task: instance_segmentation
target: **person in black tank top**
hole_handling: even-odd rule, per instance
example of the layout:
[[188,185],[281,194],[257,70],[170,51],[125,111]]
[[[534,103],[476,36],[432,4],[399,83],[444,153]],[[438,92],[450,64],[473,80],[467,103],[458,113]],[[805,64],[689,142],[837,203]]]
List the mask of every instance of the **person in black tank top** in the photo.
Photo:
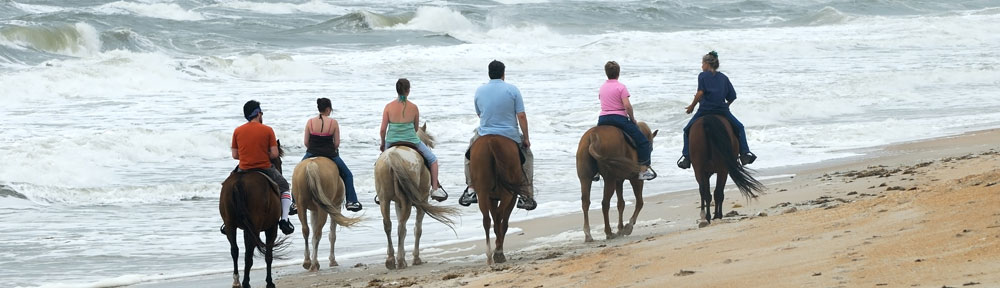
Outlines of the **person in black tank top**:
[[[330,117],[332,110],[332,102],[327,98],[317,98],[317,107],[320,113],[318,117],[309,119],[305,128],[304,144],[306,145],[307,149],[303,159],[314,157],[326,157],[335,162],[338,167],[339,173],[345,185],[346,191],[346,201],[345,208],[350,211],[356,212],[364,209],[358,200],[353,181],[353,174],[344,162],[339,155],[340,129],[336,121]],[[318,121],[318,130],[313,124]]]

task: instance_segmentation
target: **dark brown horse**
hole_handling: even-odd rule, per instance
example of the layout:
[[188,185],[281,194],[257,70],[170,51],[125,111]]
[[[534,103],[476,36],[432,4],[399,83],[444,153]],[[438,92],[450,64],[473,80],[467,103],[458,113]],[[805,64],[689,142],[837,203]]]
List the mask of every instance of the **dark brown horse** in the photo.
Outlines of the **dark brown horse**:
[[[268,288],[275,287],[271,274],[271,265],[276,251],[279,252],[285,247],[284,238],[277,240],[278,221],[282,212],[278,189],[277,185],[271,183],[267,176],[259,172],[249,171],[232,173],[223,183],[219,203],[220,213],[224,223],[223,231],[226,235],[230,244],[234,267],[233,278],[233,287],[250,287],[250,273],[253,263],[254,248],[265,256],[267,276],[266,280]],[[236,242],[237,228],[244,230],[245,262],[244,275],[242,286],[239,281],[239,271],[238,267],[239,249]],[[281,172],[281,161],[280,156],[285,153],[279,148],[279,158],[272,159],[272,164]],[[259,236],[260,232],[265,232],[266,242],[261,240]]]
[[[730,124],[725,117],[718,115],[706,115],[695,121],[689,130],[690,158],[701,197],[701,215],[705,221],[700,223],[700,226],[706,226],[713,219],[719,219],[723,217],[722,208],[727,178],[731,178],[745,198],[749,199],[758,196],[754,193],[764,190],[764,186],[752,176],[754,170],[743,167],[738,160],[739,144]],[[717,174],[714,196],[715,210],[714,217],[710,210],[713,199],[709,181],[712,174]]]
[[[627,144],[624,134],[620,129],[613,126],[596,126],[586,131],[579,143],[576,158],[578,177],[581,184],[581,196],[584,221],[585,242],[593,242],[590,231],[589,218],[590,196],[592,181],[597,174],[603,176],[605,183],[602,204],[606,237],[610,239],[630,234],[644,204],[642,194],[644,181],[638,179],[638,166],[636,149]],[[624,225],[623,218],[625,203],[623,196],[623,184],[625,180],[629,180],[636,199],[636,206],[628,225]],[[618,234],[612,232],[609,220],[610,201],[613,194],[617,194],[618,200],[617,204],[619,220],[618,225]],[[638,122],[639,129],[651,143],[659,130],[651,132],[645,122]]]
[[[509,226],[509,217],[515,206],[516,196],[527,192],[524,174],[521,167],[518,144],[512,140],[503,136],[495,135],[486,135],[479,138],[470,148],[470,178],[477,195],[479,208],[483,216],[483,226],[486,234],[487,264],[504,263],[506,259],[503,253],[503,246],[505,235]],[[496,250],[493,249],[490,240],[491,218],[496,238]]]

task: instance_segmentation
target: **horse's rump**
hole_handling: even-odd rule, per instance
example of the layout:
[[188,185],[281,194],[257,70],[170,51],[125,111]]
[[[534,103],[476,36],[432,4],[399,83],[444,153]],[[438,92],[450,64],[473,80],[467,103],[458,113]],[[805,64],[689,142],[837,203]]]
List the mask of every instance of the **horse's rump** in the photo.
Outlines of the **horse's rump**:
[[[405,197],[405,199],[397,199],[397,201],[404,200],[409,204],[423,210],[430,217],[452,228],[455,222],[447,216],[458,214],[457,209],[447,207],[435,206],[427,202],[430,190],[430,171],[425,165],[424,159],[415,146],[405,145],[394,145],[383,152],[384,157],[380,156],[377,161],[384,162],[388,168],[392,183],[379,183],[385,187],[393,186],[397,196]],[[389,195],[380,195],[381,201],[389,201],[394,198]]]
[[587,149],[587,154],[594,159],[598,167],[598,172],[606,178],[613,179],[630,179],[638,176],[639,168],[636,150],[631,146],[626,143],[626,135],[623,130],[617,127],[609,125],[601,125],[589,129],[581,140],[581,146],[577,149]]
[[752,177],[753,170],[745,167],[738,161],[739,146],[738,141],[729,122],[724,116],[716,114],[709,114],[700,118],[693,123],[689,132],[690,152],[692,167],[698,171],[709,173],[727,173],[746,198],[756,197],[755,191],[763,190],[763,184]]
[[[492,184],[491,187],[482,188],[479,184],[475,185],[477,190],[486,189],[482,191],[504,190],[515,195],[521,195],[526,193],[527,189],[524,172],[520,163],[510,159],[522,159],[517,142],[501,135],[486,135],[480,137],[472,146],[470,150],[470,169],[474,175],[493,175],[492,179],[480,179]],[[474,183],[479,183],[484,181],[477,182],[474,178]]]
[[[281,212],[277,193],[270,193],[270,191],[277,191],[277,187],[271,185],[269,177],[265,174],[251,171],[240,171],[232,174],[224,181],[220,196],[220,212],[226,226],[242,229],[247,233],[251,234],[258,251],[263,254],[266,246],[259,236],[260,232],[276,225]],[[252,210],[259,213],[251,213]]]

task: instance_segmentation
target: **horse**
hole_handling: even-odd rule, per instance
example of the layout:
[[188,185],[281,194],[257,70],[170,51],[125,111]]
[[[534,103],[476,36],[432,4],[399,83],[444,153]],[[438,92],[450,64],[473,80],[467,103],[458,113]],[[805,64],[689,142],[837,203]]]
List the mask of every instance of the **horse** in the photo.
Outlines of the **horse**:
[[[625,135],[622,130],[613,126],[601,125],[588,129],[580,139],[576,156],[577,173],[581,186],[581,195],[584,224],[585,242],[592,242],[589,220],[590,194],[593,179],[597,179],[595,175],[603,176],[605,183],[602,204],[602,210],[604,219],[606,239],[612,239],[622,236],[630,235],[639,213],[644,205],[642,194],[644,181],[638,179],[639,168],[636,149],[626,142]],[[628,224],[623,225],[623,215],[625,207],[625,202],[623,196],[623,184],[626,179],[631,184],[636,200],[636,206]],[[618,233],[613,233],[609,220],[610,201],[613,194],[617,194],[618,200],[617,204],[619,220],[618,225]],[[638,127],[651,143],[659,130],[651,132],[646,122],[637,122]]]
[[[384,228],[388,244],[386,266],[390,270],[406,268],[404,240],[406,236],[406,224],[414,207],[416,211],[416,220],[414,231],[413,265],[420,265],[424,263],[419,256],[419,246],[422,233],[422,222],[425,214],[453,229],[454,222],[449,217],[459,214],[457,209],[431,205],[428,201],[430,194],[430,172],[420,154],[414,149],[404,146],[393,146],[384,150],[376,160],[374,172],[376,191],[379,199]],[[393,243],[391,235],[392,229],[392,222],[390,218],[390,204],[395,203],[396,213],[398,224],[398,255],[394,255]],[[426,131],[427,127],[425,123],[417,132],[418,138],[430,148],[434,148],[434,140]]]
[[[518,144],[509,138],[498,135],[486,135],[479,138],[470,148],[470,177],[477,194],[479,208],[483,217],[483,225],[486,236],[486,255],[488,265],[507,262],[503,251],[503,246],[506,232],[509,226],[509,218],[515,206],[517,196],[526,193],[528,188],[523,170],[521,165]],[[496,250],[491,246],[490,239],[491,217],[496,239]]]
[[[700,213],[705,222],[700,222],[699,227],[707,226],[714,219],[722,219],[723,215],[722,210],[725,186],[728,178],[732,178],[742,195],[748,200],[757,197],[756,193],[763,190],[765,186],[751,176],[754,171],[748,168],[744,168],[738,160],[739,144],[730,124],[726,118],[720,115],[706,115],[695,121],[689,130],[690,158],[696,179],[698,183],[701,200]],[[710,190],[709,178],[713,174],[717,175],[714,196],[715,210],[714,217],[710,210],[713,196]]]
[[[252,171],[235,171],[223,182],[220,195],[219,210],[224,223],[223,232],[229,241],[234,270],[232,287],[241,287],[250,288],[250,273],[253,263],[254,249],[264,255],[267,268],[266,284],[268,288],[275,287],[271,276],[272,258],[282,259],[282,252],[286,246],[286,237],[277,240],[278,221],[282,212],[282,208],[277,185],[273,184],[269,178],[260,172]],[[238,266],[239,248],[236,242],[237,228],[244,230],[245,259],[244,276],[241,286],[239,280],[239,271]],[[281,171],[281,157],[284,153],[279,144],[279,157],[271,160],[272,165]],[[266,242],[261,240],[259,236],[260,232],[265,232]]]
[[[328,217],[331,219],[329,237],[330,246],[329,263],[330,267],[338,266],[334,253],[337,225],[350,227],[360,222],[360,218],[351,218],[341,215],[341,205],[345,198],[345,186],[339,175],[339,170],[337,166],[331,159],[324,157],[312,157],[302,161],[294,168],[292,186],[296,188],[293,192],[293,196],[301,210],[298,214],[305,243],[304,260],[302,266],[311,272],[319,271],[318,249],[324,226]],[[312,211],[312,249],[310,250],[309,228],[306,214],[310,211]]]

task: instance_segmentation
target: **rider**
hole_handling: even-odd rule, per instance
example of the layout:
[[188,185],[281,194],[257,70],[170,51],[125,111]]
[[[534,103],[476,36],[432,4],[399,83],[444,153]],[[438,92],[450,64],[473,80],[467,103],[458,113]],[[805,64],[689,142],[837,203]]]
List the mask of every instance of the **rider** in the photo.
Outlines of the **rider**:
[[[504,81],[505,77],[505,66],[501,61],[494,60],[488,65],[490,81],[478,88],[475,94],[475,107],[477,115],[480,119],[480,125],[470,141],[470,147],[481,135],[501,135],[514,141],[522,147],[521,152],[525,159],[522,168],[526,177],[528,188],[527,193],[518,197],[517,207],[529,211],[535,209],[537,205],[534,199],[533,174],[533,155],[530,149],[530,144],[527,120],[521,93],[517,87]],[[465,176],[468,187],[460,198],[459,203],[465,207],[477,202],[475,188],[471,186],[470,177],[469,160],[465,159]]]
[[330,118],[332,111],[332,105],[330,99],[326,98],[317,98],[317,107],[320,113],[317,117],[308,119],[305,129],[304,143],[307,149],[303,159],[317,156],[321,156],[329,158],[338,166],[339,174],[345,185],[346,191],[346,200],[345,208],[350,211],[356,212],[362,210],[362,205],[358,201],[353,181],[353,175],[339,155],[340,136],[341,134],[337,120]]
[[[383,151],[387,148],[398,142],[407,142],[415,145],[424,158],[425,164],[430,167],[431,183],[431,198],[440,202],[448,198],[447,194],[442,191],[438,182],[438,162],[435,155],[419,138],[416,133],[419,128],[419,118],[420,114],[418,106],[407,99],[410,92],[410,82],[404,78],[399,78],[396,83],[397,98],[385,105],[380,130],[380,140],[381,138],[380,150]],[[409,114],[407,114],[407,108],[409,108]]]
[[262,112],[259,101],[250,100],[243,106],[244,116],[248,122],[236,128],[233,133],[231,148],[233,158],[239,160],[239,170],[246,171],[253,169],[259,169],[265,172],[279,186],[282,209],[281,218],[278,223],[283,234],[287,235],[294,232],[294,227],[288,219],[289,208],[292,201],[288,182],[271,163],[269,159],[275,159],[279,157],[279,151],[276,137],[272,128],[262,124]]
[[652,170],[649,166],[651,162],[650,157],[652,149],[651,143],[643,133],[638,128],[636,119],[633,113],[633,108],[629,100],[630,94],[624,84],[618,81],[620,73],[620,65],[614,61],[610,61],[605,64],[604,68],[608,79],[601,87],[599,91],[599,97],[601,108],[598,125],[607,125],[614,126],[620,129],[630,136],[633,140],[637,149],[640,167],[639,180],[650,180],[656,177]]
[[757,156],[750,152],[744,127],[730,112],[729,107],[736,99],[736,93],[728,77],[717,70],[719,66],[718,53],[714,50],[703,56],[702,63],[702,71],[698,77],[698,90],[691,104],[686,107],[686,113],[691,114],[696,104],[700,104],[697,112],[683,129],[684,133],[682,156],[677,163],[678,167],[685,169],[689,168],[691,164],[689,157],[689,143],[688,134],[691,126],[698,118],[707,114],[719,114],[727,117],[734,131],[739,139],[740,153],[740,161],[744,166],[754,162]]

